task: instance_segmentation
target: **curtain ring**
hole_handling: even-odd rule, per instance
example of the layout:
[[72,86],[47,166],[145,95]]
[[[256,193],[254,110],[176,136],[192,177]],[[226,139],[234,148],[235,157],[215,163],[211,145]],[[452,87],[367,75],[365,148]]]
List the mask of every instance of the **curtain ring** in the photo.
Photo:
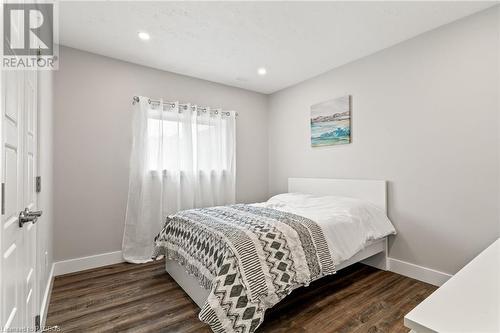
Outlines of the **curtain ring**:
[[148,104],[151,104],[151,99],[148,99]]

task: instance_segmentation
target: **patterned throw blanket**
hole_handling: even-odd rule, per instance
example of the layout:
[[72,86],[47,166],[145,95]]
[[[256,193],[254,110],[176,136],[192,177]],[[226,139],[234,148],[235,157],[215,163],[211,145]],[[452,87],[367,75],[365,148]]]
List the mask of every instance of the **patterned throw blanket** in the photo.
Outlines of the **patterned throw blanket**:
[[156,238],[156,254],[164,254],[170,259],[176,260],[185,267],[187,271],[198,279],[201,285],[210,291],[208,298],[199,315],[199,319],[210,325],[214,332],[254,332],[263,320],[265,311],[280,301],[295,289],[321,277],[336,272],[322,229],[315,222],[300,216],[272,209],[245,205],[233,205],[209,208],[187,210],[168,217],[165,226]]

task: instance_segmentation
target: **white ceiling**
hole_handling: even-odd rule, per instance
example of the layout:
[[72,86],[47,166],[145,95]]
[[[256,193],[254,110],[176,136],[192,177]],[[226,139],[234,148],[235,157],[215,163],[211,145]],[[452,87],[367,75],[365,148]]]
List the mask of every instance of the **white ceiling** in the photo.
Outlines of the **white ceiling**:
[[[265,93],[271,93],[297,83],[415,36],[493,5],[495,2],[147,2],[138,1],[134,2],[60,2],[60,44],[147,66]],[[152,36],[146,43],[137,38],[138,31],[147,31]],[[257,67],[266,67],[268,75],[262,77],[257,75]]]

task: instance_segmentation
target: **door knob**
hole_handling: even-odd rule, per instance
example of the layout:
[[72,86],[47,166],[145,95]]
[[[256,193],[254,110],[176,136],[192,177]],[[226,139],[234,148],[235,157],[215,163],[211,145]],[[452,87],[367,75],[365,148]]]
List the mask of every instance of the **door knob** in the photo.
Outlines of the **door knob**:
[[42,216],[42,211],[31,211],[27,208],[24,209],[24,210],[20,212],[19,217],[19,227],[23,227],[24,224],[29,222],[36,223],[38,217]]

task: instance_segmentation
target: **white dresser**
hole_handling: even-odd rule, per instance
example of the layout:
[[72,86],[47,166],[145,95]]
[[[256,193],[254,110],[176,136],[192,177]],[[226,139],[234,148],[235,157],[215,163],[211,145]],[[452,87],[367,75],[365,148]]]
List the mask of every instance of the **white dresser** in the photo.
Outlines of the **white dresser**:
[[479,333],[500,332],[500,239],[498,239],[482,252],[425,300],[405,316],[404,324],[415,333],[446,333]]

